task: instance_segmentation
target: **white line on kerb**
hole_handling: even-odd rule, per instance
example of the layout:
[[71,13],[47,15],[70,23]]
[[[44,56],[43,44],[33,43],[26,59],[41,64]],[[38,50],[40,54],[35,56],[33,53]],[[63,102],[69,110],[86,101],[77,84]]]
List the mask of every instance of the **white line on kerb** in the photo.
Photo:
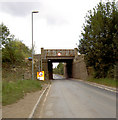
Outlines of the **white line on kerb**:
[[99,86],[94,84],[92,84],[88,82],[88,84],[102,89],[109,90],[107,91],[117,92],[117,91],[109,89],[110,88],[104,88],[103,86]]
[[40,96],[33,109],[30,115],[29,114],[29,118],[32,118],[37,106],[39,103],[43,95],[46,91],[49,86],[50,86],[52,85],[48,85],[45,89]]
[[[45,97],[44,102],[43,100],[43,105],[42,105],[43,107],[45,103],[50,90],[51,86],[52,85],[50,85]],[[41,118],[40,114],[38,118]],[[41,112],[39,113],[42,113],[42,109]]]
[[48,90],[45,96],[44,102],[44,104],[47,98],[47,96],[49,92],[51,85],[50,85]]

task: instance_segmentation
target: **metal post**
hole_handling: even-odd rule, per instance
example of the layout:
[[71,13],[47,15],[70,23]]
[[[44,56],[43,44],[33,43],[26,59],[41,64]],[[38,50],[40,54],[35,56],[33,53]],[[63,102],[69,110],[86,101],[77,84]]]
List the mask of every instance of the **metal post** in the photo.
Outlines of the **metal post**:
[[39,54],[39,73],[40,71],[40,58],[41,58]]
[[33,40],[33,13],[38,13],[38,11],[33,11],[32,14],[31,18],[32,16],[32,81],[34,78],[34,71],[33,58],[34,51]]
[[34,50],[33,45],[33,11],[32,14],[32,81],[34,77],[34,72],[33,59],[33,48]]
[[41,59],[41,72],[42,70],[42,57]]

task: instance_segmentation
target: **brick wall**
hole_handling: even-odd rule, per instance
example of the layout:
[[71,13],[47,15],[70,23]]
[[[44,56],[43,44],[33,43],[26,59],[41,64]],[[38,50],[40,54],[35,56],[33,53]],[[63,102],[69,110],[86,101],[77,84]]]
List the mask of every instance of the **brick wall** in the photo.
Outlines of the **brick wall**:
[[84,59],[84,55],[81,55],[77,56],[74,60],[72,70],[72,74],[73,78],[75,78],[85,80],[89,77],[88,76],[86,65]]

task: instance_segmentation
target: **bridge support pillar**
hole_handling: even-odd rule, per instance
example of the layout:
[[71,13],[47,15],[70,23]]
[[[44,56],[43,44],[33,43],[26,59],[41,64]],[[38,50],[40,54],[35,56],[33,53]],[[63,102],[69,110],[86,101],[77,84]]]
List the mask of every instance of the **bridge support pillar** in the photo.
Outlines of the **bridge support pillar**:
[[53,79],[53,69],[52,62],[50,61],[48,61],[48,71],[49,79]]
[[68,78],[67,71],[66,63],[64,63],[64,77],[67,78]]
[[67,78],[72,78],[72,61],[70,61],[64,64],[64,77]]
[[47,49],[41,48],[41,54],[39,60],[39,69],[43,71],[45,71],[45,80],[53,79],[53,71],[52,62],[66,62],[65,70],[65,74],[66,78],[68,78],[72,77],[72,65],[73,65],[72,63],[75,56],[77,56],[77,51],[76,47],[75,49]]
[[42,71],[46,72],[45,73],[45,80],[48,80],[49,79],[48,70],[48,60],[46,59],[42,59]]

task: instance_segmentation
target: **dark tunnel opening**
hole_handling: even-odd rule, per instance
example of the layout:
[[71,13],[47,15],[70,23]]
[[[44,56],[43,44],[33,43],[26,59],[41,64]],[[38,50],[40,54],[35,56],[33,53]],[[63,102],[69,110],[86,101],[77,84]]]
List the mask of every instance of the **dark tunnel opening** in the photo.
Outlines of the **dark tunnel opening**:
[[48,59],[48,71],[49,79],[53,79],[54,81],[53,74],[53,63],[58,62],[63,62],[64,64],[64,77],[67,78],[72,78],[72,67],[73,59],[57,59],[59,60],[55,59]]

